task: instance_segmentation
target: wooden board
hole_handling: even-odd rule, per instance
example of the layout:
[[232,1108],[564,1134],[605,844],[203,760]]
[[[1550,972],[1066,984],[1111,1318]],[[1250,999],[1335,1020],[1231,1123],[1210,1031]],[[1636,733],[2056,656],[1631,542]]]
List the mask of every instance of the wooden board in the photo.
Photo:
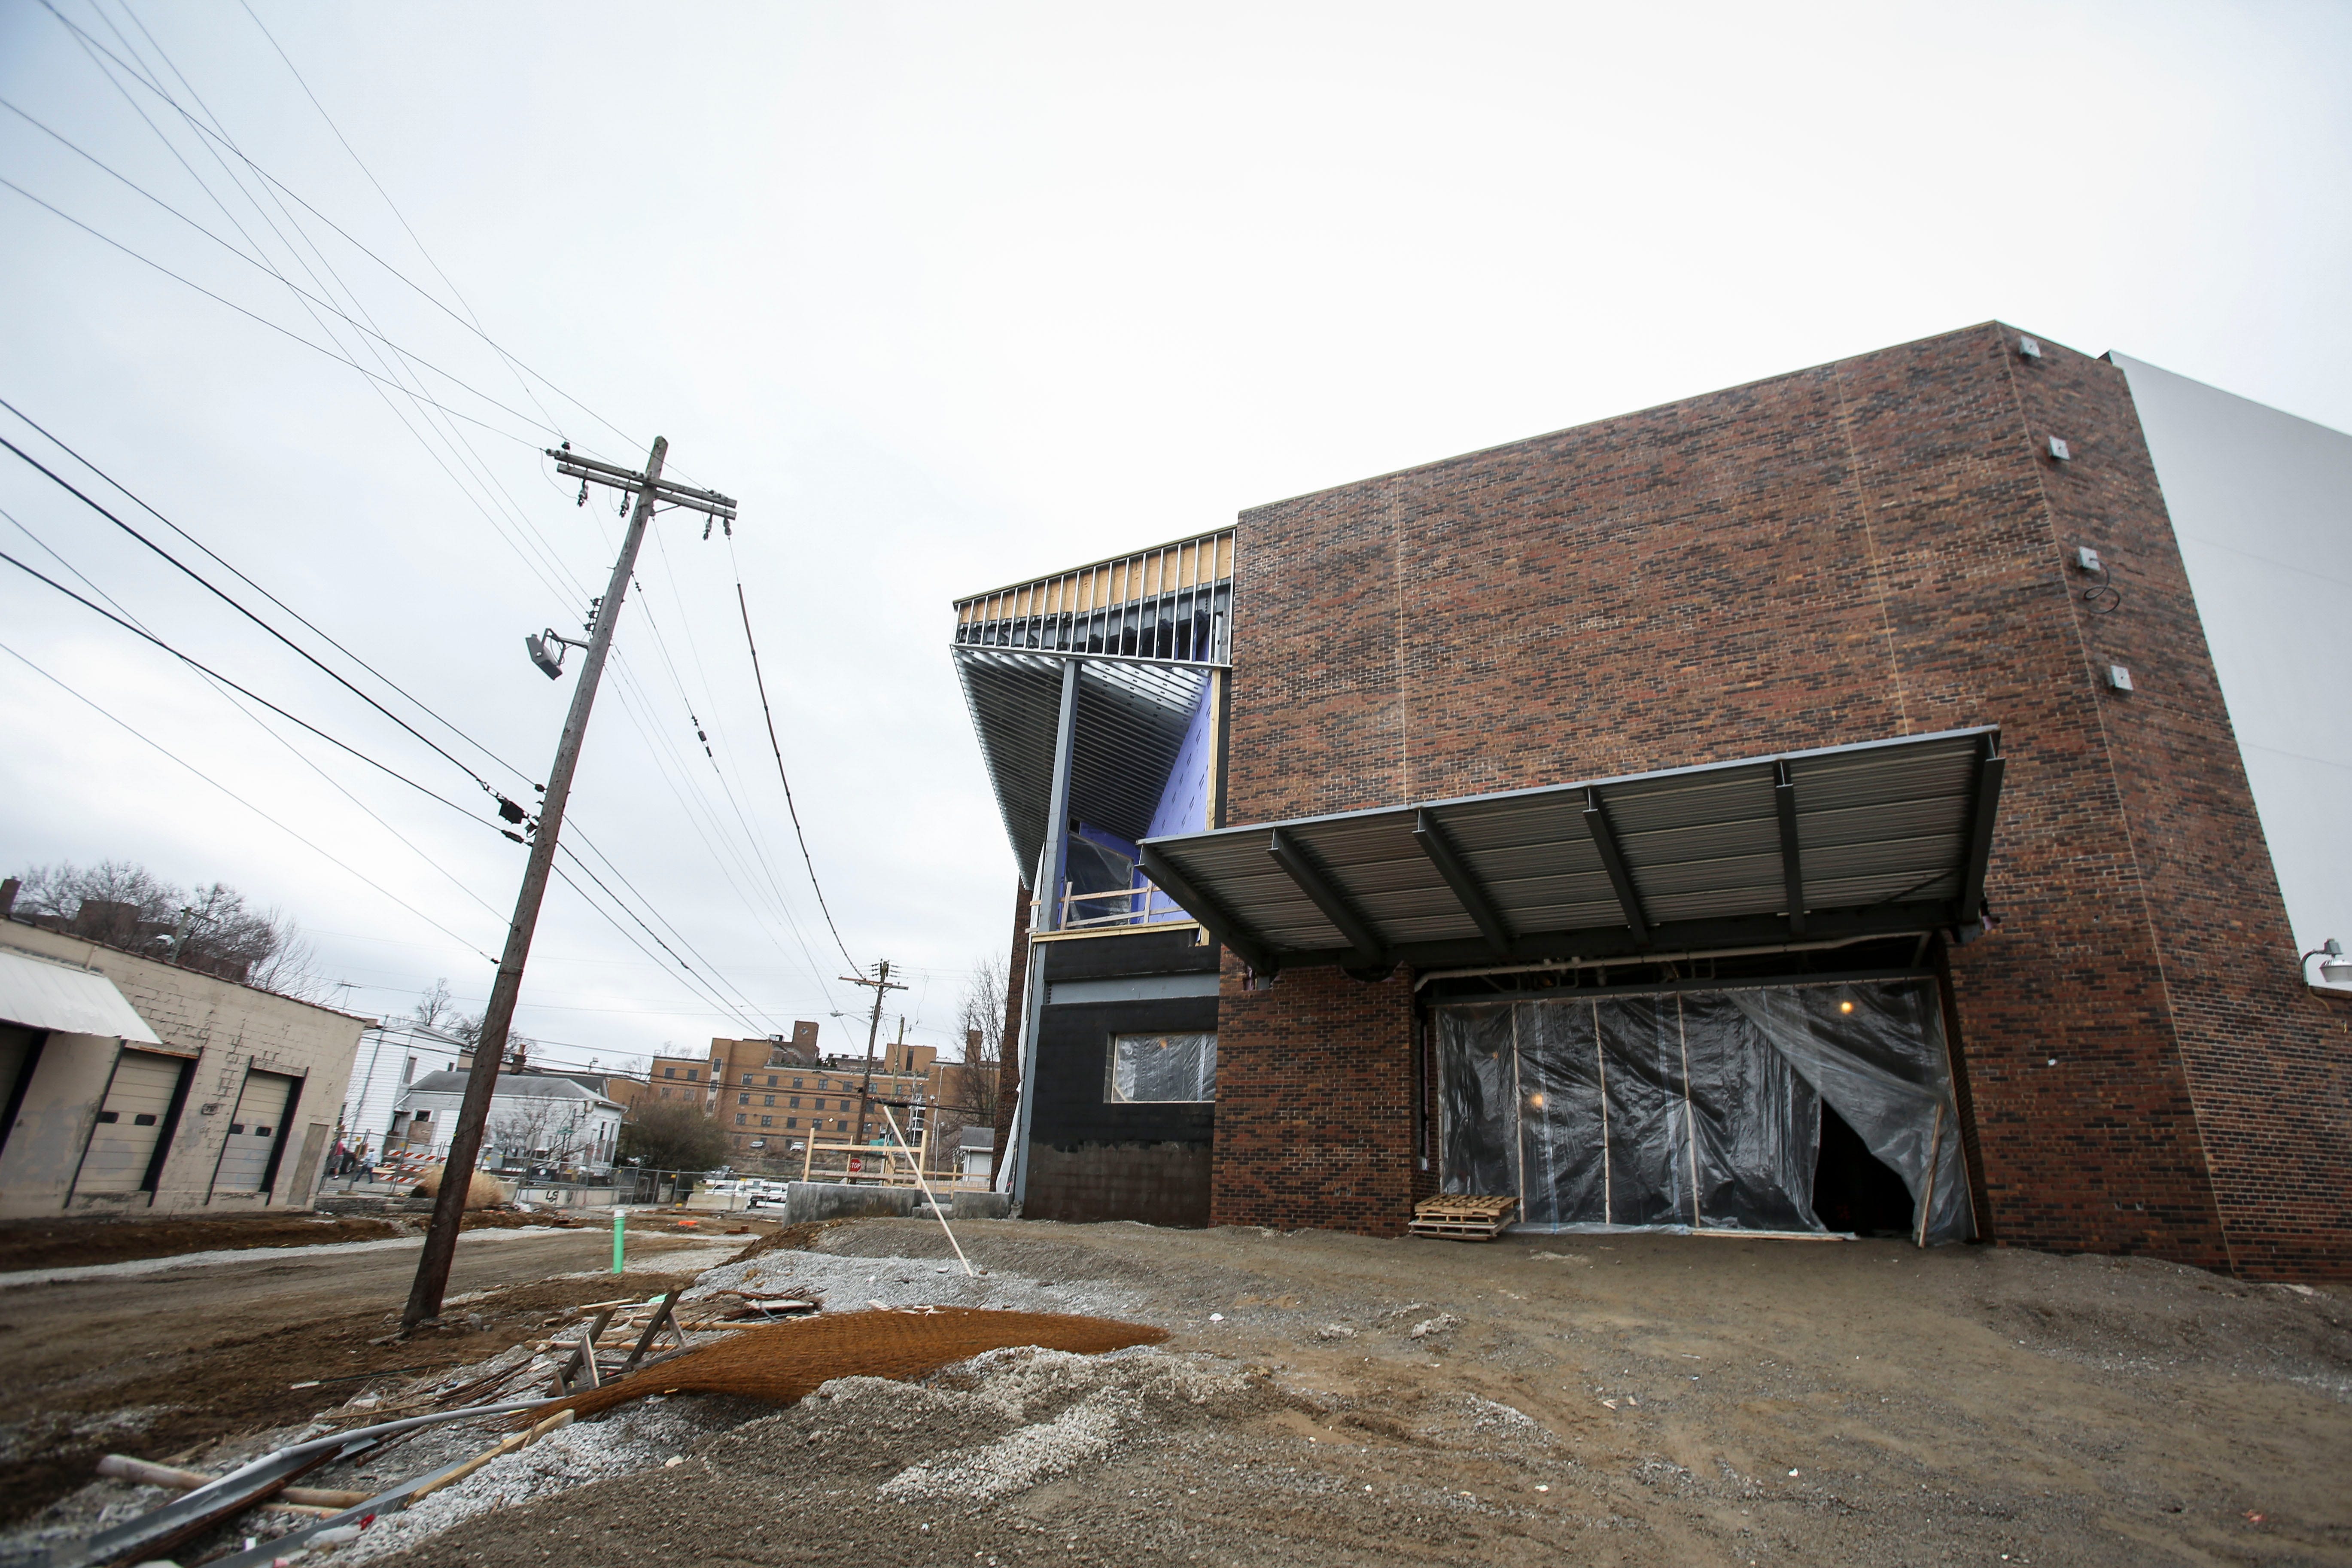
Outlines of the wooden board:
[[1516,1196],[1466,1194],[1445,1194],[1419,1203],[1408,1229],[1414,1235],[1450,1239],[1486,1241],[1502,1235],[1519,1202]]

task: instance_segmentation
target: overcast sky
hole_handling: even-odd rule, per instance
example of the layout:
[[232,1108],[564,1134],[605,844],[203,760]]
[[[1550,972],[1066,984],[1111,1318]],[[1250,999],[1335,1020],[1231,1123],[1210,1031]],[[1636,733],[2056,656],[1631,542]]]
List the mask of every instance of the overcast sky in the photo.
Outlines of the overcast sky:
[[[531,669],[521,635],[577,626],[619,538],[608,495],[582,510],[538,452],[559,438],[632,465],[664,434],[675,474],[741,499],[732,547],[683,511],[657,520],[582,766],[572,822],[619,870],[604,879],[702,973],[714,1002],[560,883],[542,920],[517,1026],[605,1059],[820,1018],[826,1049],[862,1048],[861,998],[814,905],[767,743],[735,598],[740,572],[814,863],[852,956],[902,966],[910,1036],[949,1045],[963,974],[1007,940],[1016,873],[946,656],[954,595],[1223,524],[1243,507],[1999,317],[2091,353],[2114,348],[2341,429],[2352,428],[2352,11],[2341,5],[1531,6],[465,5],[0,0],[0,96],[107,168],[0,110],[0,176],[106,238],[0,188],[0,395],[530,779],[542,779],[572,687]],[[0,863],[131,858],[182,883],[222,879],[298,919],[352,1012],[400,1013],[438,975],[467,1004],[484,999],[525,851],[282,721],[254,719],[166,655],[0,563],[0,642],[79,696],[0,654]],[[0,548],[92,596],[52,551],[153,634],[482,818],[478,784],[4,450]],[[0,433],[206,571],[509,794],[527,784],[381,688],[2,410]]]

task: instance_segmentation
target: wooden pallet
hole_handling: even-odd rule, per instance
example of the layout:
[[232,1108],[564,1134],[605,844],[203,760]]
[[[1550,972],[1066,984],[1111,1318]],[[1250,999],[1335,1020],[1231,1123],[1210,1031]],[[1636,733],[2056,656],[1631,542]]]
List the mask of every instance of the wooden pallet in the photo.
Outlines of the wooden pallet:
[[1518,1204],[1517,1196],[1449,1194],[1419,1203],[1408,1229],[1414,1235],[1461,1240],[1488,1241],[1502,1235]]

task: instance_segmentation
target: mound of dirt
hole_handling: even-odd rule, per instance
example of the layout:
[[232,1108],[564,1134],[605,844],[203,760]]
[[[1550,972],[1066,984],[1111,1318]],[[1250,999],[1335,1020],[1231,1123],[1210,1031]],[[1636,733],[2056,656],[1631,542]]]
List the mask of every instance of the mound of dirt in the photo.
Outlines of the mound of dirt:
[[1163,1342],[1166,1331],[1142,1324],[1061,1314],[946,1308],[834,1314],[745,1331],[678,1355],[634,1375],[538,1408],[530,1416],[533,1422],[567,1406],[582,1416],[593,1415],[647,1394],[685,1392],[748,1397],[790,1405],[826,1382],[845,1377],[910,1379],[989,1351],[1026,1345],[1085,1355]]
[[[513,1195],[511,1190],[497,1178],[477,1170],[470,1178],[466,1205],[468,1210],[497,1208],[508,1204]],[[415,1188],[415,1196],[436,1198],[446,1167],[436,1167],[423,1173]]]

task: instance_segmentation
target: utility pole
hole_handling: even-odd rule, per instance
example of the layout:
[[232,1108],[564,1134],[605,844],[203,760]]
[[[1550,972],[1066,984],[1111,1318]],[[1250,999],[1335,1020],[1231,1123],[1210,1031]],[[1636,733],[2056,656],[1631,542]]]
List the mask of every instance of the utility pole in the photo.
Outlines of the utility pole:
[[604,599],[599,600],[588,628],[591,636],[542,800],[509,931],[481,1026],[425,1246],[402,1321],[404,1333],[438,1316],[530,944],[553,863],[562,816],[613,635],[643,538],[657,503],[700,511],[731,524],[737,505],[730,498],[667,483],[661,478],[667,452],[667,438],[656,438],[642,473],[577,456],[565,446],[547,452],[565,476],[581,478],[583,505],[591,481],[636,495],[636,502]]
[[888,991],[908,989],[908,985],[889,981],[890,963],[884,959],[877,965],[877,977],[841,976],[845,982],[873,988],[875,992],[861,1094],[856,1142],[864,1143],[869,1135],[872,1098],[871,1092],[879,1021]]

